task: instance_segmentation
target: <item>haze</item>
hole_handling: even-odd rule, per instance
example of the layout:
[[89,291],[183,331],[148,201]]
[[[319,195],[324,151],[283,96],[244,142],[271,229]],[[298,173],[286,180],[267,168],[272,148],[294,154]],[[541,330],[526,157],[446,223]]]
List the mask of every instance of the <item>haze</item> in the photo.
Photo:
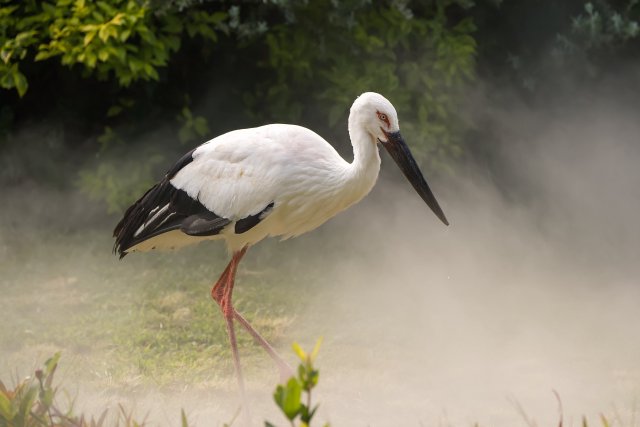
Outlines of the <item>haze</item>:
[[[291,341],[310,348],[318,336],[325,336],[317,364],[322,375],[314,400],[322,405],[317,420],[337,426],[469,426],[558,425],[558,393],[563,407],[564,425],[580,425],[583,414],[596,426],[601,412],[621,426],[638,426],[638,398],[640,390],[640,226],[640,148],[637,143],[640,130],[637,111],[615,98],[580,103],[562,102],[538,112],[521,105],[470,113],[473,119],[495,126],[498,167],[469,162],[459,165],[454,174],[429,181],[452,225],[445,228],[413,192],[388,157],[384,156],[381,177],[370,197],[313,233],[285,243],[265,242],[255,248],[240,271],[237,288],[241,308],[243,282],[252,272],[278,268],[296,272],[292,279],[300,283],[296,313],[286,324],[280,350],[292,362]],[[45,194],[33,188],[4,192],[13,197],[2,215],[0,254],[15,258],[14,250],[27,251],[28,264],[5,265],[6,286],[21,287],[29,294],[35,280],[43,275],[89,278],[65,284],[61,301],[83,292],[109,292],[109,281],[128,281],[110,251],[109,235],[115,217],[104,218],[80,195]],[[235,379],[229,369],[214,383],[155,388],[112,384],[107,377],[85,384],[74,384],[83,356],[62,337],[43,337],[41,345],[22,349],[19,342],[0,342],[1,378],[25,375],[58,348],[65,352],[61,365],[63,384],[79,392],[78,407],[99,415],[106,404],[122,403],[153,425],[176,425],[183,407],[194,425],[221,425],[231,419],[237,407]],[[76,227],[93,228],[98,240],[77,239],[79,245],[104,247],[103,264],[112,266],[112,276],[105,279],[75,251],[66,256],[38,245],[40,235],[60,231],[73,234]],[[265,418],[284,425],[270,398],[277,377],[265,355],[263,363],[246,371],[256,426]],[[34,312],[2,319],[2,329],[15,330],[18,341],[29,322],[64,323],[65,308],[46,309],[47,301],[35,301]],[[189,256],[209,249],[211,259],[226,257],[221,247],[206,244],[190,251],[163,256],[156,268],[178,277]],[[203,299],[217,271],[203,265]],[[215,305],[211,304],[212,322],[223,322]],[[263,285],[277,289],[278,283],[268,282]],[[9,311],[12,300],[1,303]]]

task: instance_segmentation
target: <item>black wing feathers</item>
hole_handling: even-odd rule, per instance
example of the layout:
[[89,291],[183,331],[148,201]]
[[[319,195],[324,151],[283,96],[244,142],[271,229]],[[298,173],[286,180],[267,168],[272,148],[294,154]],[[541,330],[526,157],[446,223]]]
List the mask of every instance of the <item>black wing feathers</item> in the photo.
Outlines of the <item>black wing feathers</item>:
[[188,217],[181,223],[180,230],[188,235],[195,236],[205,236],[218,234],[223,228],[231,222],[231,221],[225,218],[222,218],[210,212],[200,215],[192,215]]
[[[178,172],[192,161],[194,149],[182,157],[166,174],[164,179],[148,190],[141,198],[128,208],[123,217],[114,229],[115,244],[114,251],[118,253],[121,258],[125,256],[128,249],[148,239],[173,230],[179,230],[188,235],[195,236],[209,236],[218,234],[233,221],[222,217],[210,211],[196,199],[192,198],[184,191],[173,186],[170,181]],[[275,206],[273,201],[258,213],[236,221],[234,229],[236,234],[241,234],[253,228],[265,218]]]
[[197,236],[204,236],[217,234],[232,221],[220,217],[210,211],[197,200],[193,199],[185,191],[175,188],[166,178],[153,187],[140,199],[130,207],[114,230],[115,243],[114,250],[119,253],[120,257],[124,257],[128,249],[148,239],[169,231],[180,229],[186,234]]
[[258,213],[254,215],[250,215],[242,219],[238,220],[235,224],[234,230],[236,234],[241,234],[253,228],[263,219],[268,215],[274,206],[274,202],[272,202],[268,205]]
[[114,246],[114,252],[118,252],[121,258],[125,256],[128,249],[148,239],[169,231],[179,229],[187,234],[197,236],[211,235],[219,233],[231,221],[220,217],[206,209],[199,201],[190,197],[185,191],[176,188],[169,182],[179,171],[193,161],[193,153],[195,148],[180,158],[172,168],[168,170],[163,180],[147,191],[141,198],[128,208],[123,217],[114,229],[114,236],[116,240]]
[[176,162],[172,168],[168,170],[165,176],[165,180],[171,180],[180,170],[193,161],[193,154],[197,147],[196,147],[184,155]]

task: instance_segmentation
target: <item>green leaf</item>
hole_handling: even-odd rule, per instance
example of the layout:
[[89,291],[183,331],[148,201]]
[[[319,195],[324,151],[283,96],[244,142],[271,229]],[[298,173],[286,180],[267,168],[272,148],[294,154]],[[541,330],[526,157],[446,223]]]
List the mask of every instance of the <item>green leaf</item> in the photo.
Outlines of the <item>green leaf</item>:
[[194,123],[194,128],[196,132],[199,136],[204,136],[209,133],[209,130],[207,120],[203,117],[199,116],[195,118]]
[[45,367],[46,371],[44,375],[49,376],[53,374],[57,368],[59,360],[61,356],[61,352],[56,352],[53,356],[45,361]]
[[1,50],[0,51],[0,59],[6,64],[8,63],[11,58],[13,51],[3,50],[5,49]]
[[2,421],[9,421],[9,422],[13,419],[14,415],[12,408],[11,402],[4,393],[0,393],[0,414],[2,417]]
[[321,336],[316,342],[312,351],[310,355],[310,360],[313,362],[317,356],[320,349],[321,345],[323,341],[323,337]]
[[309,389],[316,386],[318,382],[319,378],[319,371],[314,369],[309,372],[308,381],[308,386],[307,386]]
[[122,97],[124,98],[119,98],[119,101],[122,106],[129,108],[133,107],[135,104],[135,99],[131,98],[126,98]]
[[279,385],[274,394],[274,399],[287,418],[291,421],[297,416],[301,409],[301,398],[302,388],[299,382],[295,378],[291,378],[287,383],[286,386]]
[[146,74],[146,75],[155,80],[159,80],[159,76],[156,70],[151,64],[145,62],[144,66],[144,70]]
[[169,49],[173,51],[178,51],[180,47],[181,43],[181,41],[179,37],[175,36],[171,36],[163,39],[163,40]]
[[41,401],[43,405],[47,408],[51,407],[54,397],[55,393],[54,389],[48,388],[41,393],[40,398]]
[[165,23],[163,28],[166,32],[171,33],[178,33],[182,32],[183,28],[182,21],[174,15],[168,14],[164,16]]
[[16,68],[13,69],[13,76],[14,84],[17,90],[20,97],[24,96],[28,88],[28,83],[26,77]]
[[103,43],[105,43],[107,42],[109,37],[108,28],[108,24],[105,24],[101,25],[99,30],[97,34],[98,34],[98,36]]
[[308,421],[310,422],[315,414],[319,406],[320,405],[317,405],[309,412],[308,417]]
[[306,353],[301,347],[298,343],[294,342],[292,345],[293,350],[302,361],[306,361],[307,359],[307,355]]
[[42,5],[43,10],[46,14],[51,15],[55,15],[56,11],[56,10],[55,6],[45,2],[43,2]]
[[143,62],[139,60],[134,58],[130,58],[129,63],[129,67],[132,73],[136,75],[144,68],[144,64]]
[[98,51],[98,59],[102,62],[106,62],[109,57],[110,56],[108,50],[104,48],[103,48]]
[[86,60],[84,61],[86,65],[90,68],[94,68],[96,64],[97,60],[97,56],[94,52],[88,51],[90,52],[86,52]]
[[44,50],[40,50],[36,55],[34,59],[34,61],[41,61],[49,58],[55,55],[56,54],[49,51]]
[[178,134],[178,138],[181,144],[185,144],[193,139],[193,134],[189,126],[183,126],[179,129]]
[[10,89],[14,87],[13,76],[10,70],[4,69],[0,69],[1,74],[0,75],[0,86],[6,89]]
[[29,414],[35,402],[38,391],[35,387],[30,387],[22,398],[18,411],[17,415],[17,425],[27,425],[27,421],[29,417]]
[[90,31],[86,33],[83,43],[85,47],[88,45],[89,45],[96,35],[96,31]]
[[189,427],[187,418],[184,409],[181,409],[181,427]]
[[121,62],[125,62],[127,54],[126,50],[125,48],[120,46],[116,47],[111,47],[110,45],[109,50],[109,52],[113,55],[117,57]]
[[123,107],[119,105],[114,105],[110,107],[107,112],[107,117],[113,117],[118,115],[123,111]]
[[131,34],[131,30],[127,29],[126,29],[121,32],[119,37],[120,41],[124,42],[128,39]]
[[212,24],[218,23],[224,21],[227,17],[228,16],[226,12],[222,12],[221,11],[213,13],[209,16],[208,21]]

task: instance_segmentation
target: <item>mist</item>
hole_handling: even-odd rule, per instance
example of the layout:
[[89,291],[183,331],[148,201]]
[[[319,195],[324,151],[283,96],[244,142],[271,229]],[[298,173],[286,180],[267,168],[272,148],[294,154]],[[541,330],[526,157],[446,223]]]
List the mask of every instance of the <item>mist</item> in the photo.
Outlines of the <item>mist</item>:
[[[294,272],[299,286],[295,313],[288,321],[278,348],[294,364],[288,345],[295,340],[309,348],[320,335],[325,339],[317,363],[321,375],[314,401],[321,403],[317,419],[339,426],[456,425],[557,425],[562,415],[565,425],[580,425],[582,416],[594,421],[603,413],[622,426],[638,426],[638,399],[640,391],[640,228],[636,222],[640,208],[640,126],[637,110],[613,96],[589,98],[588,102],[557,101],[541,109],[514,102],[497,107],[480,97],[470,116],[479,125],[493,126],[492,162],[461,161],[454,173],[429,182],[452,225],[445,227],[426,207],[385,154],[379,184],[365,200],[312,233],[284,243],[263,242],[249,253],[246,264],[240,268],[237,289],[240,294],[250,272],[271,268]],[[30,294],[34,282],[49,274],[54,278],[39,285],[60,288],[60,302],[37,301],[35,311],[4,319],[4,331],[29,329],[29,322],[62,323],[69,297],[81,305],[83,292],[107,292],[114,282],[133,282],[121,269],[133,256],[120,263],[111,256],[109,234],[112,220],[80,195],[26,187],[4,192],[15,201],[3,211],[0,253],[5,259],[2,275],[7,284]],[[79,382],[78,408],[98,415],[104,407],[122,403],[154,425],[176,425],[182,407],[194,425],[219,425],[230,420],[238,407],[235,377],[215,374],[217,380],[178,388],[131,384],[113,384],[96,366],[92,382]],[[93,347],[92,336],[80,345],[58,337],[24,350],[18,334],[0,345],[0,372],[3,378],[16,373],[24,375],[51,352],[62,349],[71,355],[61,367],[65,385],[86,378],[83,349]],[[266,419],[283,424],[270,398],[277,377],[265,354],[265,362],[248,370],[247,380],[256,426]],[[203,295],[226,258],[221,245],[200,245],[185,256],[211,251],[199,260],[219,258],[218,270],[203,270]],[[150,261],[155,254],[143,255],[153,268],[178,276],[185,254],[159,254],[161,261]],[[53,244],[56,232],[77,235],[78,248],[61,254]],[[103,266],[87,265],[86,249],[104,252]],[[11,264],[19,251],[29,263]],[[11,298],[2,302],[3,310],[10,314]],[[212,319],[220,320],[216,307],[211,304]],[[276,291],[279,283],[263,283]],[[90,228],[90,237],[79,237]]]
[[[579,425],[582,414],[593,420],[601,413],[617,413],[619,425],[633,425],[637,410],[640,350],[640,291],[638,287],[639,229],[634,223],[640,207],[637,136],[640,126],[634,114],[625,114],[613,101],[587,108],[560,104],[542,112],[522,108],[491,112],[500,125],[497,145],[504,168],[500,174],[511,179],[496,186],[492,171],[472,166],[449,179],[432,184],[452,225],[444,228],[404,183],[384,181],[368,200],[336,221],[339,234],[348,233],[353,257],[332,263],[332,289],[323,303],[332,302],[334,328],[327,326],[326,337],[336,337],[336,350],[356,341],[356,354],[347,358],[331,355],[341,372],[334,386],[344,385],[344,378],[355,378],[354,392],[361,400],[363,425],[444,425],[527,425],[526,418],[540,426],[559,423],[558,394],[566,425]],[[330,409],[324,409],[343,424],[348,420]]]

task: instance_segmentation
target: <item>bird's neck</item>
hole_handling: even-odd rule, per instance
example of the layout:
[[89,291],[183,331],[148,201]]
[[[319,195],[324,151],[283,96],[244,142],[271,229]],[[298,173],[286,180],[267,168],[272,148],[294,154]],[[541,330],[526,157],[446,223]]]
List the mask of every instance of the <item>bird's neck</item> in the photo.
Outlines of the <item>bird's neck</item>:
[[377,143],[373,138],[363,127],[358,125],[350,120],[349,127],[349,133],[353,147],[354,155],[353,162],[349,165],[348,178],[349,183],[355,193],[357,193],[358,200],[366,195],[371,189],[375,183],[380,169],[381,162],[379,153]]

